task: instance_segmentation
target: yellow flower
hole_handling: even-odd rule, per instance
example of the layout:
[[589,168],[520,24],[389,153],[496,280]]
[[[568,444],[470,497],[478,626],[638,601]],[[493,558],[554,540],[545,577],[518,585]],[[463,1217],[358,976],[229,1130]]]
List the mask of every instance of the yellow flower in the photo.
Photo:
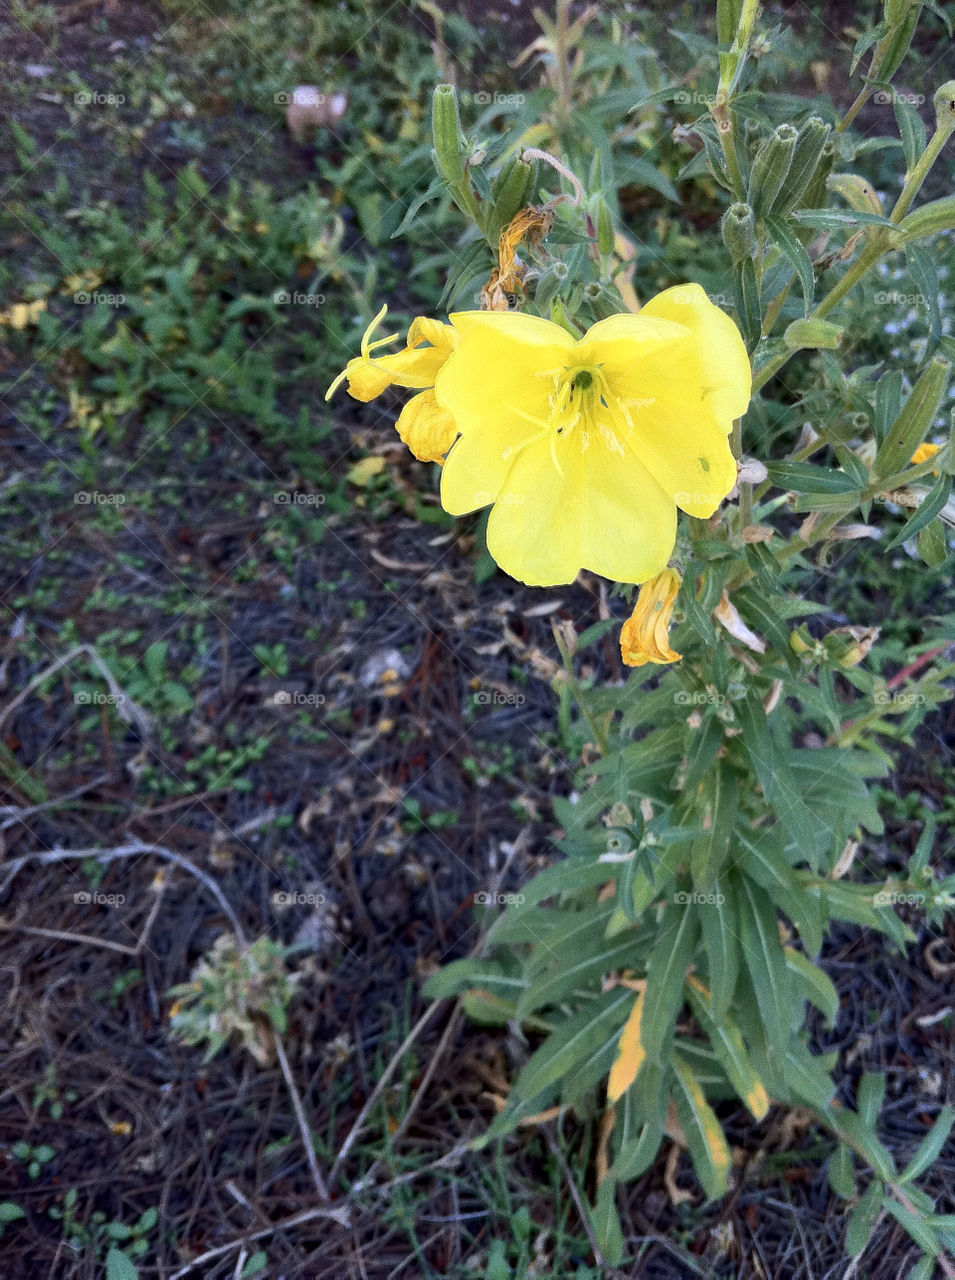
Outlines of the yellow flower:
[[668,631],[674,606],[682,581],[681,576],[676,570],[666,569],[641,587],[633,614],[623,625],[620,642],[622,658],[626,665],[638,667],[647,663],[664,664],[679,661],[683,656],[670,649]]
[[[910,459],[911,465],[918,465],[931,459],[936,456],[941,449],[941,445],[930,443],[923,443],[917,449]],[[934,470],[931,474],[938,476],[940,471]]]
[[385,356],[372,354],[381,347],[394,341],[397,334],[371,341],[372,335],[388,312],[384,306],[367,329],[362,340],[360,356],[351,360],[329,389],[325,398],[329,400],[341,383],[347,379],[349,395],[361,402],[371,401],[392,386],[416,389],[420,392],[406,404],[397,421],[396,428],[401,439],[421,461],[441,461],[455,439],[456,430],[450,413],[436,404],[434,388],[436,376],[457,344],[458,336],[453,327],[425,317],[417,317],[409,328],[405,350]]
[[598,322],[579,340],[551,321],[515,313],[470,311],[450,316],[460,341],[436,374],[434,397],[460,434],[446,460],[441,481],[441,503],[450,514],[462,515],[493,503],[487,529],[487,549],[504,571],[531,586],[568,584],[583,568],[627,584],[644,582],[665,568],[675,542],[678,507],[694,516],[709,517],[736,483],[737,468],[727,439],[733,420],[746,412],[751,392],[750,362],[738,330],[696,284],[669,289],[646,304],[638,315],[620,314]]

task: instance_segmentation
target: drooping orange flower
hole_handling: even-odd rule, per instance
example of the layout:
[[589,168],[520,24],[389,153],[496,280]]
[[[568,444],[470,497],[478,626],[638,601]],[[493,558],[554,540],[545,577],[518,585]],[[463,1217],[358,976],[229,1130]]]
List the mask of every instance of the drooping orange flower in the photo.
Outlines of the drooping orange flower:
[[622,658],[626,665],[638,667],[647,663],[664,664],[680,661],[681,656],[670,648],[668,631],[674,606],[682,581],[681,575],[675,569],[667,569],[641,586],[632,615],[623,625],[620,641]]

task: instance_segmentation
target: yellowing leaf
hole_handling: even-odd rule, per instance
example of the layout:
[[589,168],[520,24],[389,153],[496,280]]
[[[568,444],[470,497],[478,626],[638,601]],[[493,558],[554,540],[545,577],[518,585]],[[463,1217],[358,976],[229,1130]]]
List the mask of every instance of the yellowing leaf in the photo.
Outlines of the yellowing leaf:
[[386,464],[384,458],[378,455],[374,455],[365,458],[354,465],[347,473],[347,480],[357,487],[364,488],[368,487],[372,479],[383,472]]
[[617,1058],[611,1071],[608,1083],[608,1100],[612,1103],[616,1103],[634,1082],[646,1055],[645,1050],[640,1041],[644,996],[645,992],[641,989],[621,1034]]

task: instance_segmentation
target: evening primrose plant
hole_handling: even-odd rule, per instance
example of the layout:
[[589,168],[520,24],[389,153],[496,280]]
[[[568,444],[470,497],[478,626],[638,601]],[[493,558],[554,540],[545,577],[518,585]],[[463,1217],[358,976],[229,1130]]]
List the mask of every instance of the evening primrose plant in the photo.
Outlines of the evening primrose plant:
[[[577,699],[585,745],[576,793],[555,803],[565,859],[543,870],[492,923],[483,954],[449,964],[427,984],[432,998],[458,996],[474,1020],[511,1027],[520,1061],[504,1107],[477,1145],[568,1111],[598,1121],[591,1232],[604,1262],[623,1257],[616,1190],[649,1170],[665,1139],[689,1151],[707,1200],[727,1194],[737,1168],[714,1105],[737,1097],[758,1122],[775,1106],[808,1108],[835,1140],[829,1182],[848,1203],[846,1253],[860,1255],[884,1214],[901,1224],[925,1255],[910,1276],[955,1275],[955,1222],[915,1185],[948,1140],[954,1113],[946,1106],[902,1169],[876,1134],[886,1077],[863,1073],[853,1104],[836,1093],[837,1054],[815,1052],[806,1029],[809,1004],[831,1029],[839,1018],[839,995],[818,959],[834,920],[881,932],[898,949],[918,937],[895,908],[915,903],[924,929],[937,929],[955,900],[955,879],[936,878],[931,820],[902,874],[868,883],[852,873],[865,839],[884,830],[874,795],[892,764],[891,747],[950,695],[952,625],[926,626],[920,651],[888,682],[869,666],[879,620],[865,616],[833,629],[824,608],[797,590],[809,571],[858,538],[872,539],[938,574],[948,562],[948,527],[953,523],[951,423],[943,413],[954,343],[938,325],[919,369],[867,364],[864,350],[843,350],[840,309],[879,263],[903,256],[927,301],[938,298],[937,244],[955,228],[955,196],[923,201],[919,194],[955,127],[955,82],[937,90],[933,136],[902,97],[895,112],[906,170],[897,200],[884,201],[860,170],[873,147],[855,143],[851,119],[873,92],[889,93],[923,6],[887,0],[883,22],[860,38],[856,60],[874,51],[859,101],[842,121],[802,109],[780,124],[771,94],[758,94],[754,48],[768,43],[751,0],[721,0],[717,6],[718,78],[690,132],[699,149],[682,178],[707,184],[725,247],[726,302],[686,279],[639,303],[639,276],[613,216],[617,201],[598,152],[585,179],[560,156],[526,145],[489,162],[489,145],[464,133],[452,87],[434,91],[434,156],[440,180],[469,222],[448,288],[449,317],[414,319],[401,350],[375,319],[339,380],[361,401],[395,387],[415,392],[398,419],[399,434],[419,458],[439,463],[441,503],[454,516],[488,509],[487,548],[502,570],[533,587],[571,583],[582,570],[605,577],[633,607],[618,636],[628,679],[601,685],[578,677],[579,655],[620,622],[554,630],[564,664],[554,688]],[[689,98],[680,83],[631,106],[637,113]],[[799,354],[799,398],[778,375]]]

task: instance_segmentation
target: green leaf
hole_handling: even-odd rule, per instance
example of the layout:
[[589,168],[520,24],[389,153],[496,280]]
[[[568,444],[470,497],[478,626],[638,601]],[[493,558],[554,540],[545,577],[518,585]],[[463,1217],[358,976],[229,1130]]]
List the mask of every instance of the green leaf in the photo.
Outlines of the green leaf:
[[[659,1062],[666,1041],[672,1034],[676,1019],[683,1005],[686,973],[693,958],[698,930],[698,911],[689,903],[671,901],[667,905],[659,926],[659,935],[647,962],[647,984],[641,1028],[641,1039],[648,1059]],[[688,894],[677,895],[688,899]]]
[[930,339],[931,347],[938,343],[941,336],[942,324],[939,298],[941,291],[936,265],[930,254],[918,244],[907,244],[905,248],[906,262],[909,274],[917,288],[921,300],[920,304],[928,314],[930,327]]
[[913,169],[925,151],[927,140],[926,130],[919,114],[913,105],[899,95],[893,94],[893,106],[902,141],[906,166],[908,170]]
[[829,1171],[829,1183],[834,1192],[846,1199],[854,1199],[856,1192],[856,1187],[851,1149],[845,1143],[839,1143],[835,1152],[830,1160]]
[[421,208],[444,191],[446,184],[442,178],[436,178],[427,189],[412,201],[399,225],[391,235],[392,239],[399,237],[411,226],[415,217]]
[[838,1016],[840,1006],[838,993],[828,974],[810,960],[801,952],[791,947],[785,947],[785,953],[787,966],[803,988],[802,994],[825,1016],[827,1028],[832,1029]]
[[921,1216],[916,1214],[890,1196],[885,1196],[884,1207],[902,1226],[916,1243],[930,1256],[935,1257],[941,1252],[941,1243],[936,1233]]
[[715,904],[701,911],[700,916],[704,947],[707,960],[707,972],[714,1014],[719,1019],[730,1007],[735,991],[740,961],[740,946],[735,898],[732,892],[728,891],[724,881],[717,879],[713,885]]
[[606,1176],[598,1189],[596,1200],[591,1216],[596,1238],[606,1262],[612,1266],[617,1266],[623,1258],[625,1244],[616,1203],[616,1183],[612,1176]]
[[631,185],[637,185],[655,190],[671,201],[679,203],[679,193],[670,178],[646,158],[635,156],[625,156],[619,159],[615,167],[615,184],[618,190]]
[[633,1003],[633,992],[626,988],[616,988],[590,1002],[578,1013],[559,1026],[532,1056],[520,1074],[512,1091],[515,1102],[541,1094],[586,1060],[605,1050],[608,1041],[614,1040]]
[[857,491],[858,485],[854,478],[842,471],[827,468],[807,462],[781,461],[768,464],[769,479],[779,488],[799,493],[848,494]]
[[819,209],[795,210],[788,215],[788,220],[798,226],[803,226],[818,230],[838,230],[842,228],[852,228],[865,225],[874,225],[885,226],[897,231],[897,225],[885,216],[853,210]]
[[930,1255],[921,1259],[908,1273],[906,1280],[933,1280],[936,1269],[936,1265],[933,1257]]
[[575,940],[569,945],[557,945],[551,939],[537,951],[546,956],[551,963],[543,976],[536,974],[529,987],[522,992],[518,1001],[516,1015],[522,1021],[531,1013],[571,995],[576,987],[584,987],[591,978],[599,977],[619,969],[633,968],[648,946],[645,936],[638,936],[632,928],[625,935],[616,937],[609,942],[599,936],[582,941]]
[[931,568],[938,568],[945,563],[948,555],[947,544],[947,537],[944,524],[941,520],[935,520],[922,531],[918,538],[918,551],[921,559]]
[[692,975],[687,982],[688,997],[702,1029],[706,1033],[715,1055],[739,1097],[758,1121],[764,1118],[769,1106],[769,1098],[764,1084],[757,1073],[747,1051],[740,1028],[730,1014],[724,1012],[718,1019],[715,1015],[710,995]]
[[106,1262],[106,1280],[139,1280],[139,1273],[137,1267],[126,1254],[116,1249],[111,1248],[107,1253]]
[[864,1072],[859,1083],[856,1102],[858,1112],[863,1123],[869,1127],[874,1128],[878,1120],[884,1100],[886,1089],[886,1077],[884,1073]]
[[20,1219],[24,1218],[26,1214],[24,1209],[15,1203],[6,1201],[0,1203],[0,1224],[7,1224]]
[[753,987],[769,1044],[782,1049],[789,1041],[793,1013],[790,977],[780,936],[776,911],[769,894],[744,874],[735,879],[739,897],[738,910],[742,927],[741,934],[748,976]]
[[610,1175],[617,1181],[630,1181],[642,1175],[654,1162],[663,1138],[663,1128],[657,1115],[647,1118],[638,1104],[636,1092],[632,1087],[624,1095],[617,1105],[616,1112],[617,1118],[614,1131],[614,1141],[616,1155]]
[[799,1039],[790,1042],[782,1061],[783,1078],[794,1096],[806,1102],[816,1110],[825,1111],[831,1103],[835,1090],[835,1084],[821,1057],[814,1055]]
[[829,1124],[841,1138],[849,1138],[853,1146],[860,1152],[876,1172],[879,1178],[886,1181],[895,1179],[895,1165],[891,1154],[857,1112],[842,1108],[837,1109],[829,1107],[825,1114]]
[[946,1104],[941,1110],[932,1128],[923,1140],[912,1160],[900,1176],[900,1181],[904,1183],[914,1180],[929,1169],[935,1162],[949,1138],[955,1119],[955,1109]]
[[814,275],[812,263],[804,247],[783,218],[777,217],[767,217],[765,222],[770,234],[784,256],[793,268],[798,277],[803,298],[805,316],[809,317],[814,294]]
[[729,849],[734,830],[738,808],[738,794],[737,775],[731,767],[719,761],[713,769],[706,784],[705,811],[709,819],[709,830],[691,845],[691,871],[695,889],[708,894],[712,882],[718,875]]
[[868,1244],[881,1208],[884,1194],[884,1185],[876,1178],[869,1186],[862,1199],[851,1214],[846,1243],[847,1251],[850,1257],[858,1257]]
[[762,315],[754,265],[751,259],[744,259],[734,265],[734,288],[735,304],[740,328],[746,341],[747,349],[751,352],[759,342],[762,332]]
[[687,1140],[694,1166],[709,1200],[720,1198],[727,1192],[731,1160],[730,1152],[720,1122],[706,1100],[702,1089],[689,1065],[678,1055],[674,1055],[673,1066],[675,1079],[674,1096],[678,1112]]
[[516,1000],[527,985],[526,979],[506,976],[501,965],[488,960],[467,958],[451,962],[428,979],[422,991],[428,1000],[438,1000],[456,997],[464,990],[475,987],[486,988],[495,994]]

